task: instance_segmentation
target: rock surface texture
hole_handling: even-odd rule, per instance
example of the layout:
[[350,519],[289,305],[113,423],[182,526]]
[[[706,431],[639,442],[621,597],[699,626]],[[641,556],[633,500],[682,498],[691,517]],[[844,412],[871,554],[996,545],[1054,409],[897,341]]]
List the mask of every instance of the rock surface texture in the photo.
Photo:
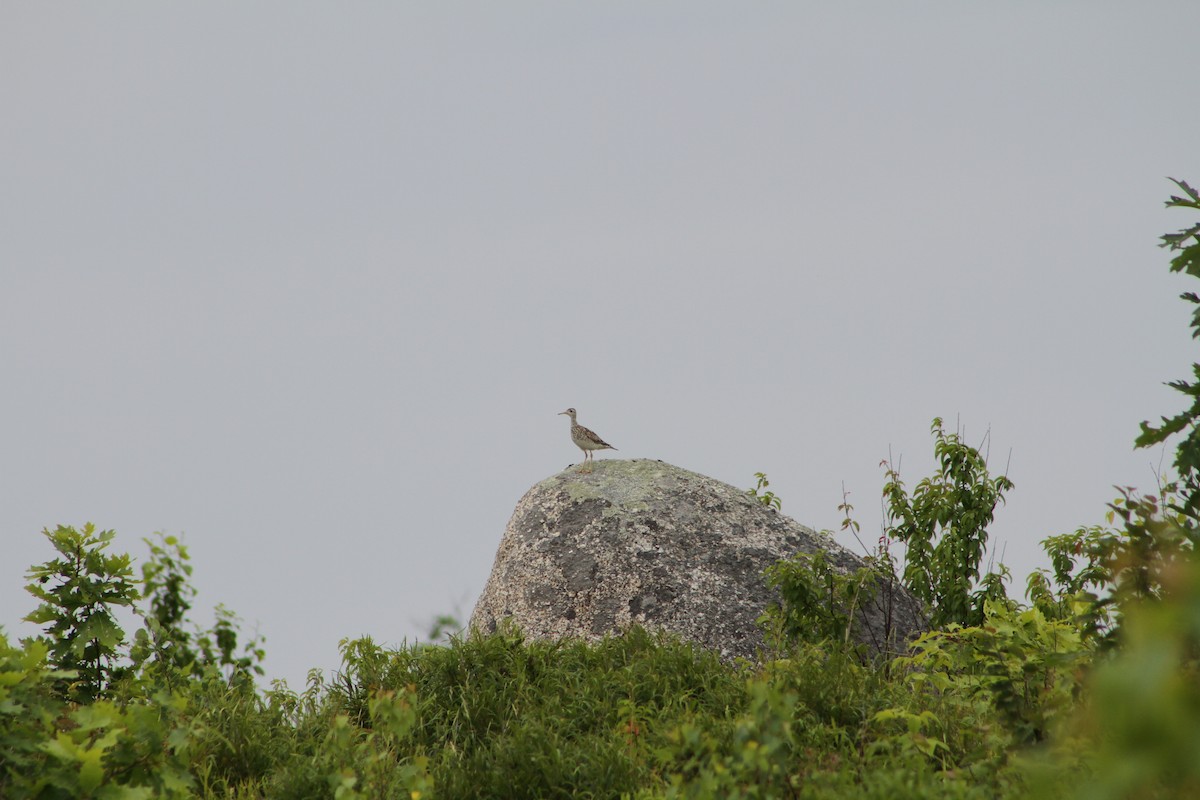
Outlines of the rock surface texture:
[[[669,631],[728,657],[754,658],[765,644],[756,620],[777,597],[764,583],[763,570],[775,562],[801,552],[825,550],[831,563],[850,571],[862,565],[862,559],[830,539],[766,507],[742,490],[696,473],[654,460],[598,460],[592,474],[568,470],[534,485],[518,503],[499,546],[492,573],[472,615],[471,629],[490,633],[508,617],[527,635],[539,638],[581,637],[596,638],[636,625]],[[897,585],[882,592],[859,616],[854,636],[874,650],[893,649],[926,628],[919,602]]]

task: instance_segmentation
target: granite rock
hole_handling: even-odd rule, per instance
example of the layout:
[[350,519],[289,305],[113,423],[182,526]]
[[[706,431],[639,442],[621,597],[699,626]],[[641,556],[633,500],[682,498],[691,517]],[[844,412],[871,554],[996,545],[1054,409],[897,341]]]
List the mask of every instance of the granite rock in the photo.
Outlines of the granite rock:
[[[729,658],[757,658],[765,643],[757,620],[777,595],[764,584],[763,571],[774,562],[801,552],[824,551],[836,568],[850,572],[863,564],[862,559],[833,540],[773,510],[738,488],[658,460],[598,460],[591,474],[569,469],[537,484],[519,501],[500,543],[491,575],[470,619],[471,630],[491,632],[508,618],[527,635],[538,638],[580,637],[591,640],[636,625],[669,631]],[[894,651],[927,627],[920,603],[894,582],[857,614],[854,636],[874,651]]]

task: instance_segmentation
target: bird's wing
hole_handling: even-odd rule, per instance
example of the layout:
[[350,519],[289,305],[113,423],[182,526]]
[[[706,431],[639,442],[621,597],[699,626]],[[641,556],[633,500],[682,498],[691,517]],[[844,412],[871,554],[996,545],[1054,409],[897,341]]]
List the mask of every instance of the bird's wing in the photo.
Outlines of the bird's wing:
[[594,432],[586,428],[581,426],[581,431],[585,438],[592,442],[604,447],[611,449],[617,449],[606,442]]

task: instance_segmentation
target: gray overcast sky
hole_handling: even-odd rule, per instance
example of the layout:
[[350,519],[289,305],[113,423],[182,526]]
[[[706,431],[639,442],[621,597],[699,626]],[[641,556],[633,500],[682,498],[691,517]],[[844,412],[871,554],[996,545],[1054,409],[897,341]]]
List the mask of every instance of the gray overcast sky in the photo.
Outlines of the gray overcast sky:
[[1101,521],[1115,483],[1153,489],[1152,453],[1131,450],[1138,422],[1182,406],[1162,381],[1185,376],[1194,357],[1181,278],[1169,274],[1157,237],[1195,219],[1163,208],[1171,175],[1200,183],[1200,107],[1193,101],[1200,2],[836,3],[0,3],[0,626],[26,636],[24,570],[54,555],[38,531],[59,523],[117,529],[117,547],[143,557],[142,535],[182,533],[195,558],[199,618],[222,601],[267,635],[268,672],[297,684],[309,667],[336,667],[338,639],[368,634],[391,644],[422,634],[437,613],[470,613],[511,510],[528,487],[580,458],[558,413],[568,406],[627,457],[659,458],[746,488],[765,470],[790,516],[815,527],[837,527],[843,481],[870,543],[879,531],[880,459],[899,454],[910,486],[932,468],[931,418],[960,420],[973,444],[991,427],[992,462],[1017,484],[992,531],[1022,590],[1044,537]]

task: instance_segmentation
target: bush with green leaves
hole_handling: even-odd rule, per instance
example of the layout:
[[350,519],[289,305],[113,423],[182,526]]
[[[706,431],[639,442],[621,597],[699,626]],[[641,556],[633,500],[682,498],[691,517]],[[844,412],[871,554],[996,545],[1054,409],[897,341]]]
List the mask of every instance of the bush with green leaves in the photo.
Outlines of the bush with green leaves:
[[883,491],[886,504],[888,537],[905,544],[903,576],[904,585],[931,608],[931,623],[936,627],[952,623],[970,626],[983,622],[985,601],[1005,596],[1002,572],[990,572],[981,579],[980,566],[987,551],[988,531],[997,506],[1014,486],[1006,476],[990,476],[986,458],[979,450],[964,443],[958,433],[945,433],[941,418],[935,418],[931,426],[938,469],[933,476],[921,480],[910,494],[905,488],[897,468],[885,461],[887,481]]
[[[866,649],[852,640],[856,618],[894,578],[889,562],[869,556],[864,566],[852,571],[843,570],[831,562],[823,550],[810,553],[801,553],[778,562],[767,569],[764,576],[767,584],[778,592],[780,601],[769,606],[759,622],[776,649],[786,653],[792,643],[802,642],[811,644],[826,643],[831,647],[853,649],[860,658],[867,658]],[[885,635],[885,641],[891,641],[890,635]]]
[[1029,573],[1026,594],[1033,606],[1049,619],[1077,621],[1085,638],[1103,637],[1112,629],[1114,605],[1107,591],[1111,576],[1112,556],[1121,535],[1113,528],[1097,525],[1079,527],[1073,532],[1049,537],[1041,543],[1050,560],[1051,569],[1041,568]]
[[1078,703],[1060,718],[1048,746],[1024,759],[1034,796],[1045,798],[1114,799],[1121,798],[1179,798],[1200,796],[1200,758],[1196,757],[1200,733],[1200,559],[1191,553],[1162,566],[1156,576],[1157,596],[1124,603],[1119,646],[1100,658],[1086,675]]
[[[0,738],[0,797],[190,796],[195,779],[189,760],[190,747],[213,734],[214,709],[226,706],[230,697],[215,706],[208,702],[217,691],[237,695],[236,702],[259,703],[251,675],[261,673],[262,652],[259,639],[252,639],[245,652],[236,653],[239,631],[236,616],[220,610],[212,630],[185,631],[192,590],[186,550],[172,537],[160,537],[143,569],[143,580],[135,578],[131,556],[108,551],[116,534],[88,524],[79,529],[63,526],[43,532],[60,557],[30,568],[28,591],[42,603],[25,619],[43,624],[44,634],[24,640],[18,648],[3,639],[0,708],[21,721]],[[143,625],[130,644],[114,612],[121,607],[130,609]],[[149,614],[138,608],[142,600],[149,600]]]
[[592,645],[578,641],[527,641],[514,630],[502,630],[493,635],[452,640],[447,646],[386,649],[365,638],[343,643],[344,666],[330,686],[330,697],[359,725],[368,720],[370,699],[382,688],[412,687],[417,717],[412,743],[430,758],[429,767],[440,797],[615,796],[638,789],[651,775],[647,751],[663,743],[665,720],[720,715],[744,702],[741,677],[714,655],[667,637],[635,629]]
[[1042,569],[1030,574],[1028,581],[1028,594],[1034,605],[1050,618],[1074,620],[1084,637],[1096,640],[1101,648],[1111,647],[1118,642],[1124,609],[1159,599],[1163,594],[1162,576],[1176,565],[1191,560],[1195,549],[1196,522],[1185,515],[1170,497],[1143,496],[1125,488],[1110,505],[1107,516],[1109,527],[1094,526],[1046,539],[1043,545],[1051,560],[1053,572]]
[[130,653],[134,674],[145,681],[170,683],[184,676],[190,679],[220,676],[227,682],[247,684],[264,674],[261,663],[265,657],[262,636],[251,637],[239,648],[241,621],[235,613],[219,603],[214,610],[215,622],[206,630],[192,623],[188,615],[195,593],[190,582],[192,571],[188,550],[177,537],[159,534],[153,539],[143,539],[151,554],[142,566],[142,593],[149,606],[148,612],[142,614],[143,627],[136,631]]
[[19,796],[19,786],[41,770],[45,762],[44,746],[47,742],[65,708],[60,692],[55,689],[55,684],[73,678],[74,672],[55,670],[49,663],[49,647],[44,641],[30,639],[19,647],[12,644],[0,629],[0,797]]
[[51,651],[41,638],[29,638],[16,648],[0,633],[0,797],[13,800],[25,798],[112,798],[190,797],[193,784],[187,757],[188,721],[183,698],[167,693],[120,701],[102,699],[77,702],[63,698],[62,685],[77,686],[75,671],[53,669]]
[[45,634],[41,639],[56,670],[71,676],[59,678],[59,691],[70,700],[85,702],[103,697],[119,672],[120,647],[125,643],[125,633],[115,615],[116,608],[133,606],[139,595],[129,555],[106,552],[115,534],[112,530],[97,533],[90,522],[81,531],[60,525],[54,531],[46,530],[42,532],[60,556],[29,569],[27,590],[42,602],[25,620],[45,625]]
[[[1197,381],[1177,380],[1167,384],[1190,399],[1190,407],[1171,417],[1162,417],[1159,424],[1141,423],[1141,432],[1136,441],[1137,447],[1149,447],[1161,444],[1180,434],[1184,436],[1176,445],[1174,464],[1179,496],[1177,510],[1193,520],[1200,520],[1200,416],[1200,363],[1192,363],[1192,373]],[[1200,279],[1200,220],[1185,228],[1162,236],[1160,245],[1174,253],[1169,271],[1183,273]],[[1184,181],[1172,179],[1183,195],[1172,195],[1166,203],[1167,208],[1182,208],[1200,212],[1200,193]],[[1180,297],[1195,306],[1192,318],[1193,339],[1200,338],[1200,296],[1195,292],[1185,292]],[[1192,544],[1200,543],[1193,535]]]
[[1009,603],[990,601],[985,606],[985,620],[981,626],[963,627],[955,624],[923,635],[914,643],[912,654],[895,660],[894,666],[904,672],[913,692],[928,692],[937,698],[948,694],[964,700],[982,696],[1017,745],[1043,741],[1053,720],[1070,708],[1078,693],[1080,670],[1090,661],[1091,651],[1075,626],[1068,621],[1047,619],[1039,608],[1018,609]]

